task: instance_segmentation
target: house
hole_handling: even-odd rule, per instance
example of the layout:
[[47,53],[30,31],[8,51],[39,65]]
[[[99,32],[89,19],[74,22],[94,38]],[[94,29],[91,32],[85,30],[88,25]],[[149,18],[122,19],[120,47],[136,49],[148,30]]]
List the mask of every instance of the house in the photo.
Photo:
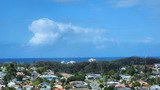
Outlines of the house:
[[71,61],[67,62],[67,64],[73,64],[77,62],[74,61]]
[[117,88],[125,88],[127,86],[124,84],[118,84],[114,86]]
[[71,74],[65,73],[60,73],[63,77],[64,78],[66,79],[74,75]]
[[32,90],[33,86],[29,85],[26,85],[22,87],[26,90]]
[[22,90],[22,87],[17,85],[16,85],[13,87],[17,90]]
[[2,67],[0,68],[2,72],[5,72],[6,71],[6,67]]
[[60,85],[55,85],[54,88],[55,86],[54,90],[64,90],[62,86]]
[[91,62],[95,62],[97,60],[93,58],[91,58],[87,61]]
[[160,64],[154,64],[154,68],[152,68],[152,73],[155,75],[160,75]]
[[156,75],[160,75],[160,69],[158,68],[153,68],[152,70],[152,74]]
[[61,61],[61,64],[65,64],[65,61]]
[[37,68],[35,67],[31,67],[30,69],[35,71]]
[[16,70],[20,72],[26,69],[23,67],[17,67]]
[[118,90],[131,90],[128,86],[127,88],[125,84],[117,84],[119,85],[115,85],[115,89]]
[[22,72],[16,72],[16,76],[23,76],[26,75]]
[[9,87],[14,87],[16,84],[14,82],[10,82],[6,85]]
[[1,72],[0,73],[0,84],[4,83],[3,82],[3,79],[6,74],[7,73]]
[[29,80],[30,80],[31,77],[29,76],[24,76],[22,80],[24,81]]
[[32,77],[38,77],[40,74],[35,71],[34,70],[31,74]]
[[150,90],[160,90],[160,86],[158,85],[152,85],[150,88]]
[[156,68],[160,68],[160,64],[154,64],[155,69]]
[[22,90],[22,87],[18,85],[15,84],[17,83],[10,81],[12,82],[10,82],[6,85],[9,87],[13,87],[17,90]]
[[33,81],[37,79],[37,76],[38,78],[40,74],[35,71],[34,70],[31,74],[31,81]]
[[148,83],[142,80],[137,81],[142,85],[140,86],[144,86],[148,87],[150,85]]
[[126,70],[126,67],[122,67],[121,70],[122,72],[122,70]]
[[54,75],[55,74],[54,71],[53,71],[49,69],[50,70],[48,70],[45,72],[43,73],[46,75]]
[[54,80],[54,81],[58,82],[59,80],[58,81],[59,78],[57,76],[53,75],[41,75],[40,77],[44,79],[46,79],[50,81]]
[[131,77],[130,75],[120,75],[121,79],[123,80],[130,81]]
[[115,81],[109,81],[111,82],[106,82],[106,86],[114,86],[119,84],[119,82]]
[[5,87],[5,85],[1,85],[0,83],[0,90],[4,87]]
[[101,74],[89,74],[85,77],[86,79],[86,80],[99,79],[101,78]]
[[51,86],[48,84],[50,83],[44,82],[39,85],[41,87],[40,90],[51,90]]
[[86,82],[82,81],[73,81],[69,83],[71,84],[69,85],[71,85],[77,88],[86,88],[88,84]]
[[150,78],[153,78],[160,77],[160,75],[150,75],[149,79]]

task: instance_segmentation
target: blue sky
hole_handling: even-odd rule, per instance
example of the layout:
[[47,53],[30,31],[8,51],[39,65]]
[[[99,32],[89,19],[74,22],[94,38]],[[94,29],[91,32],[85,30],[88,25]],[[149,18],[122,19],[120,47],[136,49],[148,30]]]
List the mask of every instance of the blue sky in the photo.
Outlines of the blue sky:
[[131,56],[159,56],[160,52],[160,10],[160,0],[1,0],[0,7],[0,58],[17,58],[48,57],[108,57]]

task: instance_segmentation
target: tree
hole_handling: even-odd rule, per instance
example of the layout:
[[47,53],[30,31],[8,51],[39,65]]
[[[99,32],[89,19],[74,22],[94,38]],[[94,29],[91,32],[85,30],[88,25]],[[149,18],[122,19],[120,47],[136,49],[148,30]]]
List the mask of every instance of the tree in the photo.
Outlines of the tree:
[[131,67],[127,68],[127,74],[128,74],[132,76],[134,75],[136,71],[135,70],[133,66],[129,66]]
[[2,90],[17,90],[13,87],[3,87]]
[[16,63],[9,63],[6,68],[7,70],[6,74],[3,79],[5,85],[6,87],[8,83],[11,79],[15,78],[16,74]]
[[160,84],[160,77],[156,77],[158,78],[155,78],[156,84]]
[[23,75],[20,75],[16,76],[17,81],[22,81],[24,76]]
[[133,82],[132,85],[133,87],[137,87],[142,85],[138,82]]
[[48,69],[45,67],[38,67],[36,71],[41,74]]
[[108,86],[110,87],[105,87],[104,90],[114,90],[114,86]]
[[63,77],[60,73],[56,73],[56,76],[60,77],[59,78]]
[[34,86],[37,86],[44,81],[43,80],[42,78],[37,78],[33,83]]
[[151,85],[155,84],[155,78],[151,78],[150,80],[150,77],[147,81],[149,85]]
[[103,84],[99,84],[99,86],[101,89],[105,86]]
[[60,82],[62,82],[62,86],[64,87],[66,80],[65,78],[61,79]]
[[68,86],[65,86],[65,90],[70,90],[72,87],[70,85],[66,85]]

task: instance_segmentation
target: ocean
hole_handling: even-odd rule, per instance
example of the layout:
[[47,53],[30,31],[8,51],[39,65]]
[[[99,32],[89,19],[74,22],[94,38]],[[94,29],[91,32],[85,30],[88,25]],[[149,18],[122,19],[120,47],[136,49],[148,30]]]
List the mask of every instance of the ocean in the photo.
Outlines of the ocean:
[[[88,61],[91,57],[87,57],[83,58],[1,58],[0,61],[1,63],[10,62],[25,63],[31,63],[39,61],[56,61],[60,62],[63,61],[67,62],[72,61],[81,62]],[[98,61],[109,61],[119,59],[124,57],[92,57],[93,58],[97,60]]]

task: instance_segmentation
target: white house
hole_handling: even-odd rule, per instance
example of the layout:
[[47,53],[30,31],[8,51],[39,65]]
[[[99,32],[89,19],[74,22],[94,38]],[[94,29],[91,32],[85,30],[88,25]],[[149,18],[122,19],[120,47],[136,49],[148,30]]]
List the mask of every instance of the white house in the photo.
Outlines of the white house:
[[123,80],[130,81],[131,77],[130,75],[120,75],[121,79]]
[[114,86],[119,84],[119,82],[113,81],[109,81],[111,82],[106,82],[106,85],[109,86]]
[[26,69],[23,67],[17,67],[16,70],[18,71],[22,71]]
[[14,87],[16,84],[14,82],[10,82],[6,85],[9,87]]
[[150,90],[160,90],[160,86],[158,85],[152,85],[150,88]]
[[154,68],[152,68],[152,73],[156,75],[160,75],[160,64],[154,64]]
[[154,64],[155,69],[156,68],[160,68],[160,64]]
[[71,61],[67,62],[67,64],[73,64],[77,62],[74,61]]
[[99,74],[88,74],[85,78],[87,79],[85,80],[97,79],[101,78],[101,75]]
[[46,75],[54,75],[55,74],[54,71],[53,71],[49,69],[45,72],[43,73]]
[[30,90],[34,87],[30,85],[26,85],[22,87],[26,90]]
[[86,82],[82,81],[74,81],[70,82],[70,85],[72,85],[77,88],[83,88],[87,87],[88,84]]
[[5,85],[1,85],[0,83],[0,90],[3,88],[1,87],[5,87]]
[[121,70],[126,70],[126,67],[122,67]]
[[7,73],[0,72],[0,85],[2,83],[3,79],[6,74]]
[[91,58],[87,61],[91,62],[95,62],[97,60],[92,58]]
[[0,68],[2,72],[5,72],[6,71],[6,67],[2,67]]
[[40,74],[35,71],[34,70],[31,74],[31,81],[37,80],[36,79]]
[[48,80],[51,81],[53,80],[58,82],[58,77],[54,75],[41,75],[40,77]]
[[65,64],[65,61],[61,61],[61,64]]

